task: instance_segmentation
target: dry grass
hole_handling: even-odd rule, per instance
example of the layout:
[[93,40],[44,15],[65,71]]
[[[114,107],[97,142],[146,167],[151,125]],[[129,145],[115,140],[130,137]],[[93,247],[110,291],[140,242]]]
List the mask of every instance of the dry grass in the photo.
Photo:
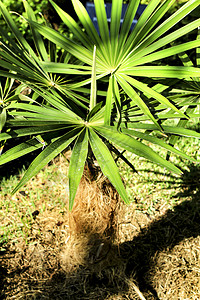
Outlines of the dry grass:
[[[82,179],[75,202],[74,210],[70,214],[67,209],[67,175],[68,165],[61,156],[42,172],[13,198],[5,190],[7,186],[2,184],[1,203],[5,203],[2,207],[0,235],[8,237],[7,241],[2,243],[0,255],[0,299],[69,299],[108,300],[139,299],[172,300],[200,299],[200,233],[199,170],[195,169],[195,180],[191,186],[185,174],[183,188],[179,187],[176,194],[168,188],[164,190],[163,181],[162,188],[163,194],[159,192],[159,180],[150,186],[156,194],[150,194],[144,181],[140,191],[129,207],[120,202],[115,191],[107,181],[101,178],[96,182],[90,182],[86,174]],[[134,184],[141,182],[141,173],[130,175]],[[146,208],[147,202],[152,207],[151,212]],[[155,201],[156,195],[159,195],[159,201]],[[137,194],[133,188],[131,194]],[[142,213],[142,204],[145,209]]]

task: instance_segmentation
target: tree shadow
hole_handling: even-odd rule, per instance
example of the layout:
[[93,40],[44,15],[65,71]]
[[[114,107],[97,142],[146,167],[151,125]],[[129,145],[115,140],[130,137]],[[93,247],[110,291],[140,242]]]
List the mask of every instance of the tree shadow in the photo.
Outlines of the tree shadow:
[[0,279],[1,277],[0,284],[0,300],[6,299],[5,298],[4,290],[7,283],[6,276],[7,278],[7,272],[6,268],[5,268],[0,265]]
[[[122,300],[129,290],[129,280],[135,283],[141,293],[148,299],[160,300],[156,290],[152,285],[152,275],[149,271],[155,268],[155,262],[154,258],[156,254],[166,250],[171,250],[182,241],[188,238],[199,236],[200,232],[200,167],[192,164],[188,166],[189,170],[182,175],[182,191],[177,193],[176,197],[188,198],[183,202],[175,206],[173,210],[169,210],[157,220],[150,223],[150,225],[144,228],[130,241],[124,242],[118,245],[114,244],[108,239],[103,239],[96,235],[95,239],[88,239],[88,250],[85,256],[85,261],[83,265],[67,274],[64,270],[62,266],[57,270],[53,274],[48,281],[36,288],[41,291],[33,295],[37,299],[68,299],[73,300],[80,299],[108,299],[109,296],[120,295]],[[30,290],[37,284],[30,280],[27,284]],[[134,299],[141,299],[136,292]]]

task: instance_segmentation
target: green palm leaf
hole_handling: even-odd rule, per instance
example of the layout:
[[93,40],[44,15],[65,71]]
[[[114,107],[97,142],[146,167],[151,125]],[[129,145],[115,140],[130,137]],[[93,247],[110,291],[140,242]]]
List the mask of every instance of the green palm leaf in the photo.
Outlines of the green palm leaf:
[[104,124],[106,125],[110,125],[111,116],[111,112],[113,100],[113,77],[111,76],[109,80],[109,83],[107,92],[106,103],[104,113]]
[[[200,137],[200,133],[196,132],[196,131],[184,128],[176,127],[172,126],[162,125],[164,132],[168,134],[173,134],[181,136],[197,138],[199,139]],[[128,127],[134,129],[151,130],[157,130],[157,127],[153,124],[148,124],[136,122],[134,123],[132,123],[128,124]],[[199,116],[199,114],[196,115]]]
[[147,77],[151,78],[152,76],[152,71],[153,73],[153,77],[156,78],[179,78],[179,79],[195,77],[200,76],[200,69],[198,68],[187,67],[179,66],[137,66],[139,67],[134,67],[130,70],[126,71],[126,75],[137,76],[139,76],[144,77],[144,73],[146,78]]
[[46,72],[63,74],[78,75],[87,75],[91,74],[91,70],[92,68],[90,66],[74,65],[66,63],[62,63],[48,62],[44,61],[46,62],[41,62],[41,64],[43,68]]
[[[143,48],[148,46],[159,38],[181,20],[189,13],[193,10],[200,5],[200,0],[190,0],[178,10],[171,16],[167,19],[160,25],[151,33],[149,35],[140,45],[137,50],[138,51],[140,51],[142,47]],[[191,26],[192,22],[190,25],[190,22],[187,26],[186,24],[186,28]],[[198,19],[197,22],[199,22]],[[172,35],[174,34],[173,32]]]
[[126,12],[122,26],[120,33],[119,40],[119,48],[123,47],[126,41],[126,39],[130,31],[130,28],[132,24],[132,22],[134,18],[138,8],[140,1],[141,0],[136,0],[134,1],[130,1],[127,9]]
[[118,53],[118,38],[119,34],[121,17],[122,9],[122,0],[113,0],[112,2],[111,17],[110,32],[111,48],[114,53],[112,52],[111,60],[114,61],[116,60]]
[[[200,67],[200,47],[196,48],[196,63],[197,67]],[[199,40],[200,38],[200,25],[198,28],[197,40]]]
[[125,203],[129,203],[128,197],[121,179],[119,173],[119,171],[109,150],[106,146],[94,131],[90,128],[89,131],[89,139],[92,150],[100,166],[103,173],[110,181],[116,189],[121,197],[124,201]]
[[109,62],[111,59],[111,47],[110,43],[109,30],[107,21],[107,17],[104,2],[104,0],[94,0],[95,7],[98,24],[100,34],[103,44],[105,48],[108,60]]
[[55,121],[55,119],[59,121],[64,121],[69,122],[75,124],[82,124],[82,119],[72,111],[65,107],[65,111],[61,111],[57,109],[43,105],[39,106],[39,105],[28,104],[24,103],[12,103],[6,107],[9,111],[11,109],[16,109],[11,114],[16,115],[20,114],[21,109],[22,110],[21,114],[29,112],[35,113],[31,116],[35,115],[35,118],[39,118],[49,120]]
[[175,173],[180,174],[181,174],[181,172],[178,168],[168,161],[167,161],[161,157],[149,147],[145,145],[133,138],[125,134],[118,132],[115,128],[107,126],[95,126],[96,131],[102,135],[104,137],[115,144],[123,149],[125,149],[141,157],[143,157],[157,164],[162,166]]
[[80,27],[74,19],[57,5],[56,3],[51,0],[50,1],[50,2],[59,15],[62,20],[77,38],[82,42],[84,46],[89,47],[91,48],[91,52],[93,48],[93,44],[91,41],[87,36],[81,29]]
[[83,4],[78,0],[72,0],[73,5],[76,12],[81,22],[89,36],[94,44],[99,45],[101,44],[101,41],[97,32]]
[[16,159],[22,156],[32,152],[41,148],[44,146],[42,143],[35,139],[31,139],[12,148],[8,150],[0,156],[0,165],[2,165],[6,163]]
[[124,128],[122,130],[123,134],[124,133],[134,137],[137,138],[148,141],[152,143],[160,146],[167,150],[168,150],[173,153],[174,153],[179,156],[192,161],[195,162],[197,161],[195,159],[191,157],[179,150],[170,145],[170,143],[168,144],[164,141],[161,139],[150,135],[150,134],[128,129]]
[[[129,58],[126,63],[127,67],[126,66],[126,70],[131,69],[135,66],[138,65],[142,65],[148,63],[152,63],[150,62],[155,61],[178,54],[186,49],[187,51],[200,46],[200,42],[198,39],[197,41],[193,41],[189,42],[179,45],[175,46],[162,50],[156,52],[139,58],[134,57],[134,56]],[[192,65],[188,65],[189,67],[194,66]],[[125,64],[123,64],[123,69],[125,66]]]
[[134,28],[134,29],[130,35],[125,46],[125,51],[129,51],[137,45],[141,41],[146,37],[151,30],[160,20],[173,4],[176,0],[169,0],[161,2],[160,0],[153,0],[155,1],[150,1],[143,13],[140,17]]
[[[181,113],[183,117],[187,118],[187,116],[178,109],[165,97],[162,94],[158,93],[141,82],[140,82],[135,79],[128,76],[124,75],[123,78],[136,88],[143,92],[145,94],[156,99],[156,100],[162,104],[167,108],[169,107],[170,108],[176,112],[178,112],[180,115]],[[138,106],[140,107],[139,104]]]
[[67,131],[71,127],[67,124],[68,125],[61,125],[55,124],[57,125],[38,126],[32,127],[27,127],[22,129],[10,130],[7,132],[0,133],[0,141],[9,139],[14,138],[21,137],[25,136],[36,135],[49,132],[64,130]]
[[133,88],[123,77],[119,76],[117,76],[118,81],[121,86],[126,93],[132,100],[132,102],[138,106],[144,114],[148,116],[157,126],[161,131],[161,128],[154,117],[150,111],[148,107],[138,94]]
[[37,23],[29,20],[30,24],[36,28],[38,32],[45,36],[48,39],[54,43],[67,51],[79,59],[86,63],[90,65],[92,64],[92,51],[90,51],[85,47],[84,47],[65,37],[61,34],[55,30],[49,27]]
[[34,176],[49,162],[61,152],[69,146],[72,141],[76,138],[80,131],[80,129],[75,129],[65,134],[45,148],[34,160],[30,165],[20,182],[18,184],[13,191],[14,194],[21,186],[22,186]]
[[134,59],[138,59],[144,57],[144,56],[153,52],[162,47],[167,45],[172,42],[177,40],[177,39],[191,31],[199,26],[200,22],[200,19],[198,19],[194,21],[167,35],[162,38],[161,38],[154,42],[155,41],[150,42],[148,45],[141,43],[141,46],[139,46],[131,52],[131,56],[135,57],[134,58]]
[[83,173],[85,162],[87,157],[88,149],[88,130],[86,127],[86,129],[82,131],[79,135],[73,148],[72,154],[70,159],[69,172],[68,174],[69,178],[69,210],[72,210],[74,201],[79,184]]
[[0,113],[0,134],[6,122],[7,117],[7,113],[5,108],[4,107]]
[[[37,32],[33,26],[31,26],[31,30],[32,32],[33,38],[37,51],[42,59],[45,61],[48,61],[48,55],[42,38],[40,34]],[[28,19],[32,20],[32,21],[36,22],[36,18],[34,13],[32,9],[26,0],[23,1],[23,2],[27,15]]]
[[94,46],[93,55],[93,62],[92,69],[91,80],[91,84],[90,101],[90,112],[96,105],[96,92],[97,88],[96,83],[96,46]]

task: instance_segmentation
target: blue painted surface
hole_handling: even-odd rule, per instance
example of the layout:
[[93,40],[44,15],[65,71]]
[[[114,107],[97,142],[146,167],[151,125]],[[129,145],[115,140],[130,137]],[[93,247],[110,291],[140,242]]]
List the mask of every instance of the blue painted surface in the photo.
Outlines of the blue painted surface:
[[[95,27],[99,34],[98,24],[95,10],[95,6],[94,3],[90,2],[86,2],[86,9]],[[146,7],[146,5],[140,4],[137,11],[134,19],[131,26],[130,30],[134,30],[133,29],[137,22],[139,18],[145,9]],[[112,3],[105,3],[105,7],[107,16],[108,23],[112,22],[111,21],[111,13]],[[122,9],[121,20],[120,22],[122,25],[128,4],[123,4]]]

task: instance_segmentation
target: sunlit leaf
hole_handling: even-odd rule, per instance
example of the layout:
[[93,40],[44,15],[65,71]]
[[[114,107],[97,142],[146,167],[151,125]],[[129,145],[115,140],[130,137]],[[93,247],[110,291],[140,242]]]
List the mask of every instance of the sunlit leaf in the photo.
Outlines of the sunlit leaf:
[[92,150],[100,166],[103,173],[110,181],[116,189],[124,201],[125,203],[129,203],[128,197],[125,189],[119,174],[119,171],[109,150],[103,142],[98,136],[91,128],[89,131],[89,139]]
[[69,171],[68,175],[69,177],[69,210],[72,210],[73,205],[77,190],[78,187],[82,176],[88,151],[88,132],[87,127],[86,129],[82,131],[78,137],[74,146],[70,160]]

